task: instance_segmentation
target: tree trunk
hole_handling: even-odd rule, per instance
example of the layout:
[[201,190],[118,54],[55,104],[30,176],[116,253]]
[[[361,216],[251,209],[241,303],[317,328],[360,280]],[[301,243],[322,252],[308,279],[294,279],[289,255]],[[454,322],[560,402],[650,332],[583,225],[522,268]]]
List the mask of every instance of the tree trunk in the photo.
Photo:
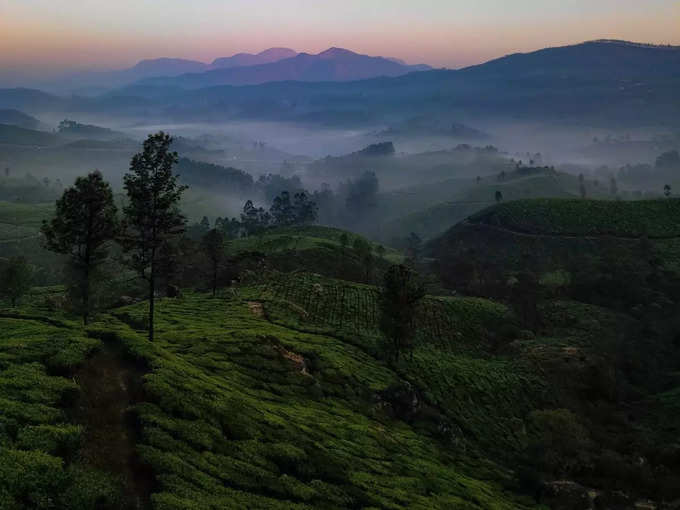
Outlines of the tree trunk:
[[151,262],[151,266],[149,280],[149,317],[148,338],[150,342],[153,342],[154,336],[154,317],[155,295],[155,250],[152,250]]
[[85,265],[83,286],[82,290],[83,296],[82,298],[83,302],[83,321],[84,325],[88,325],[89,315],[89,297],[90,292],[89,277],[89,260],[86,260]]
[[216,293],[217,279],[217,263],[215,263],[213,267],[212,289],[212,297],[215,297]]

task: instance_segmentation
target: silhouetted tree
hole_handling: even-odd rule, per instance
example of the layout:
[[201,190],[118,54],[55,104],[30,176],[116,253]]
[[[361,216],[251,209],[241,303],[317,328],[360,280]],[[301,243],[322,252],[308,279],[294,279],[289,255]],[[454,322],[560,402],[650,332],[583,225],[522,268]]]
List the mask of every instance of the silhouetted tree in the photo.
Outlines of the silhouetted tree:
[[407,256],[415,263],[419,263],[422,253],[422,239],[415,232],[411,232],[407,239],[407,248],[406,246]]
[[610,179],[610,193],[613,197],[618,195],[618,187],[616,179],[612,176]]
[[413,344],[413,338],[415,333],[414,320],[418,303],[425,295],[424,286],[415,272],[403,265],[392,265],[385,274],[379,302],[380,310],[380,329],[386,341],[387,352],[398,362],[401,353],[408,350],[412,352]]
[[201,241],[201,247],[209,261],[210,265],[210,271],[212,294],[214,298],[216,293],[219,271],[221,265],[225,257],[225,244],[224,234],[219,229],[210,229],[204,236]]
[[12,307],[15,307],[18,299],[22,297],[31,287],[33,279],[33,271],[25,257],[21,256],[12,257],[8,260],[0,273],[0,294],[9,299]]
[[87,324],[92,308],[91,291],[93,276],[97,270],[107,259],[110,245],[118,231],[117,211],[110,186],[103,178],[98,170],[83,177],[77,178],[73,187],[67,188],[60,199],[56,202],[55,216],[49,221],[44,220],[41,230],[45,238],[45,245],[49,250],[69,256],[69,263],[74,280],[71,291],[80,299],[83,322]]
[[655,163],[655,167],[660,169],[667,168],[680,168],[680,154],[677,150],[673,150],[664,153],[657,157]]
[[374,172],[366,172],[358,179],[350,182],[345,185],[347,198],[346,199],[346,208],[351,215],[359,217],[363,217],[372,209],[376,206],[377,195],[379,187],[378,180]]
[[154,307],[158,265],[162,246],[184,231],[185,219],[179,211],[178,204],[186,187],[178,184],[178,176],[173,173],[173,166],[177,161],[177,153],[169,151],[173,139],[162,131],[148,137],[143,146],[143,151],[133,156],[130,166],[130,172],[124,175],[124,185],[128,198],[128,203],[124,209],[125,220],[122,241],[123,247],[129,255],[129,265],[148,283],[149,305],[149,340],[153,342],[154,332]]
[[277,226],[289,226],[295,224],[295,212],[290,199],[290,193],[287,191],[282,191],[279,195],[275,197],[269,211],[273,222]]
[[265,211],[262,207],[256,208],[252,201],[248,200],[245,204],[241,216],[241,223],[245,232],[248,236],[262,233],[269,225],[271,221],[271,217],[269,213]]
[[229,240],[238,238],[243,226],[241,224],[236,218],[227,219],[229,218],[217,218],[215,222],[215,228],[221,231],[224,235],[225,239]]
[[304,191],[294,194],[293,206],[294,216],[296,224],[301,225],[310,224],[315,222],[317,218],[318,209],[317,205],[314,201],[310,200],[308,194]]
[[581,198],[585,199],[586,197],[586,190],[584,176],[581,172],[578,177],[579,183],[579,190]]

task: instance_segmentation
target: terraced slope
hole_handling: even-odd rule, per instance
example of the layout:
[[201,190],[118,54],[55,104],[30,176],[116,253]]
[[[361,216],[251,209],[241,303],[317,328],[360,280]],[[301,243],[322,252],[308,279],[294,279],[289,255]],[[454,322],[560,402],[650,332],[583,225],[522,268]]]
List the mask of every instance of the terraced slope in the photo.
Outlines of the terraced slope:
[[[417,422],[411,423],[394,416],[384,392],[401,378],[359,345],[327,334],[275,319],[277,313],[273,298],[263,299],[259,288],[241,288],[236,295],[215,299],[191,294],[177,300],[163,300],[159,306],[158,342],[151,344],[123,323],[135,325],[143,321],[144,306],[133,306],[115,311],[113,319],[97,325],[109,334],[113,332],[137,356],[145,360],[153,370],[145,379],[149,402],[137,406],[143,433],[140,453],[156,474],[159,490],[151,497],[156,508],[378,508],[523,508],[522,502],[509,496],[499,486],[507,475],[504,469],[469,459],[465,452],[466,440],[447,429],[438,436]],[[414,356],[413,364],[428,364],[432,358],[425,351]],[[490,380],[499,389],[508,385],[508,379]],[[514,396],[505,391],[508,404],[515,403]],[[291,302],[276,300],[281,307]]]
[[483,266],[503,267],[506,273],[530,267],[532,271],[539,273],[561,270],[572,271],[604,258],[615,260],[619,264],[627,264],[649,273],[648,262],[658,260],[664,269],[678,273],[680,269],[680,199],[628,201],[611,201],[568,199],[527,199],[499,204],[471,216],[432,241],[429,246],[430,254],[440,261],[440,272],[448,279],[459,265],[476,265],[479,272]]
[[526,234],[583,237],[605,236],[638,239],[644,236],[652,239],[680,237],[680,199],[668,199],[637,201],[609,201],[570,199],[528,199],[504,203],[472,216],[468,219],[469,223],[500,227],[508,230]]
[[76,509],[107,508],[120,502],[122,490],[117,480],[105,471],[94,468],[80,457],[80,445],[85,433],[83,426],[74,418],[72,411],[78,403],[80,389],[76,381],[69,377],[99,345],[98,341],[87,337],[73,324],[20,313],[0,313],[0,435],[0,508],[72,508]]

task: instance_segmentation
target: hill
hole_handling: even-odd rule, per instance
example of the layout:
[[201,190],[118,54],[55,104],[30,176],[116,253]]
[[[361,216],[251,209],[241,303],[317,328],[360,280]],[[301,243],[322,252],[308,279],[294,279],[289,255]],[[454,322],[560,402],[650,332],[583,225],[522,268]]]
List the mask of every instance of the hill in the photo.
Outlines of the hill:
[[[544,167],[539,168],[524,167],[503,173],[502,179],[500,174],[461,181],[435,183],[429,186],[438,190],[427,191],[422,189],[425,195],[439,200],[432,200],[436,204],[418,208],[402,216],[391,218],[383,224],[380,230],[381,239],[388,240],[407,236],[410,232],[414,232],[424,239],[431,239],[440,235],[455,224],[473,214],[495,204],[495,192],[501,192],[504,201],[512,201],[529,198],[572,198],[579,195],[579,181],[576,176]],[[608,198],[606,190],[595,181],[586,179],[584,183],[588,196],[600,198]],[[443,190],[449,190],[445,200],[440,202]]]
[[25,88],[11,88],[7,89],[0,89],[0,108],[7,109],[16,109],[24,112],[35,113],[59,110],[66,107],[67,101],[57,96],[46,93],[38,90]]
[[13,145],[22,145],[42,147],[55,145],[62,141],[58,136],[52,133],[19,127],[15,125],[0,124],[0,144]]
[[219,58],[215,59],[210,66],[213,68],[223,68],[242,67],[270,63],[289,58],[295,57],[298,53],[292,49],[286,48],[270,48],[256,54],[244,53],[238,53],[232,56]]
[[164,77],[148,79],[141,82],[142,85],[175,86],[187,88],[202,88],[223,85],[250,85],[276,81],[298,81],[311,82],[359,80],[377,76],[398,76],[413,71],[427,69],[423,66],[409,66],[381,57],[373,57],[362,55],[340,48],[332,48],[315,55],[305,53],[273,62],[243,67],[231,67],[212,70],[201,73],[186,74],[175,78]]
[[37,129],[40,125],[40,121],[37,119],[20,111],[12,109],[0,109],[0,124],[11,125],[27,129]]
[[[647,418],[632,424],[627,416],[638,411],[612,400],[612,389],[627,384],[598,374],[623,374],[621,352],[639,348],[630,335],[639,328],[636,320],[596,306],[561,300],[544,305],[545,329],[537,335],[517,331],[517,319],[507,306],[486,299],[427,297],[417,313],[419,337],[413,354],[393,367],[382,361],[377,321],[377,288],[301,272],[286,274],[260,272],[215,298],[187,291],[181,297],[158,300],[157,341],[150,343],[144,338],[145,302],[111,310],[85,329],[54,308],[55,289],[36,289],[19,310],[0,310],[4,378],[0,378],[0,397],[4,403],[2,465],[1,500],[6,506],[50,496],[54,508],[91,509],[95,503],[115,509],[134,502],[166,509],[263,507],[268,508],[442,508],[516,509],[536,507],[519,469],[536,441],[557,457],[546,457],[547,464],[610,489],[625,483],[638,494],[674,494],[672,474],[664,486],[664,443],[659,441],[653,420],[663,419],[669,435],[678,427],[670,413],[676,399],[665,392],[646,406]],[[643,481],[644,468],[635,462],[643,448],[656,473]],[[542,488],[541,502],[553,508],[566,500]],[[604,489],[597,492],[600,504],[617,495]],[[564,432],[557,443],[550,442],[552,426]],[[594,476],[587,471],[589,463],[606,466]],[[644,363],[667,352],[659,347]],[[41,475],[19,478],[24,469]]]
[[[318,274],[357,282],[374,283],[389,264],[402,262],[403,257],[399,252],[386,248],[382,257],[378,252],[379,245],[371,242],[359,235],[331,227],[314,226],[269,229],[261,235],[232,240],[228,245],[228,252],[235,262],[245,268],[259,272],[264,268],[287,272],[294,271],[305,271],[311,268]],[[356,249],[357,243],[371,248],[372,258],[368,263],[364,253]],[[346,247],[342,243],[343,233],[346,237]]]
[[[329,60],[313,55],[301,55],[272,64],[227,70],[219,70],[156,81],[150,86],[119,90],[113,94],[121,100],[131,95],[145,97],[157,103],[158,111],[172,112],[174,116],[227,114],[234,116],[275,120],[304,120],[332,124],[335,119],[346,125],[353,119],[353,124],[382,123],[389,115],[395,125],[417,116],[442,116],[461,120],[487,118],[494,119],[511,117],[516,120],[578,121],[593,125],[628,126],[642,123],[676,125],[680,114],[674,93],[678,85],[679,48],[633,45],[628,43],[595,41],[561,48],[549,48],[532,53],[511,55],[476,66],[455,70],[438,70],[410,73],[402,66],[385,58],[371,75],[352,72],[351,76],[335,70],[334,57]],[[88,109],[112,108],[110,104],[96,101],[88,105]],[[370,56],[346,57],[341,54],[336,58],[369,62]],[[259,83],[263,84],[234,87],[223,83]],[[315,80],[309,81],[262,83],[271,80]],[[328,82],[329,79],[353,79],[361,81]],[[178,90],[178,87],[205,87],[199,90]],[[381,74],[383,78],[360,79]],[[145,112],[150,103],[140,103]]]
[[438,272],[449,285],[470,288],[475,278],[498,282],[512,275],[528,271],[540,279],[559,272],[562,276],[561,288],[582,286],[578,296],[600,302],[607,301],[607,293],[611,291],[621,306],[649,305],[646,301],[653,281],[665,274],[672,280],[680,273],[680,199],[626,201],[612,201],[569,199],[532,199],[503,203],[474,214],[430,242],[430,254],[438,260]]

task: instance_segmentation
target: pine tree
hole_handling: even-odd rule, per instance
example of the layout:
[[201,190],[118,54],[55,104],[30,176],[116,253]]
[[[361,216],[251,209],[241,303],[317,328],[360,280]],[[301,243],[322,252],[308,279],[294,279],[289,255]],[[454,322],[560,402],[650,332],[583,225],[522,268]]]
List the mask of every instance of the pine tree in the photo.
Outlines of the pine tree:
[[16,257],[11,257],[0,273],[0,294],[10,299],[12,307],[15,307],[18,299],[22,296],[30,289],[33,279],[33,271],[25,257],[18,256]]
[[201,243],[201,247],[210,262],[210,271],[212,294],[214,298],[216,292],[219,270],[225,255],[224,236],[223,232],[217,229],[212,229],[203,236]]
[[173,167],[178,161],[177,153],[169,150],[173,138],[162,132],[148,136],[143,146],[143,151],[133,156],[130,166],[130,172],[124,175],[124,187],[128,196],[128,203],[124,208],[124,229],[122,239],[123,247],[129,256],[128,263],[148,284],[149,306],[149,340],[153,342],[154,332],[154,311],[156,286],[161,256],[166,257],[168,251],[161,248],[184,231],[185,219],[178,206],[186,186],[178,184],[178,176],[173,173]]
[[117,212],[110,185],[105,181],[98,170],[83,177],[77,178],[73,187],[67,188],[57,202],[55,216],[48,222],[43,220],[42,231],[45,238],[45,245],[49,250],[69,256],[71,272],[75,279],[70,292],[76,295],[80,303],[83,321],[86,325],[92,309],[91,289],[93,274],[106,261],[111,243],[118,232]]
[[401,352],[413,349],[413,338],[415,334],[414,321],[417,305],[425,294],[424,287],[417,274],[404,265],[392,265],[385,274],[380,296],[380,329],[387,342],[388,349],[398,362]]

